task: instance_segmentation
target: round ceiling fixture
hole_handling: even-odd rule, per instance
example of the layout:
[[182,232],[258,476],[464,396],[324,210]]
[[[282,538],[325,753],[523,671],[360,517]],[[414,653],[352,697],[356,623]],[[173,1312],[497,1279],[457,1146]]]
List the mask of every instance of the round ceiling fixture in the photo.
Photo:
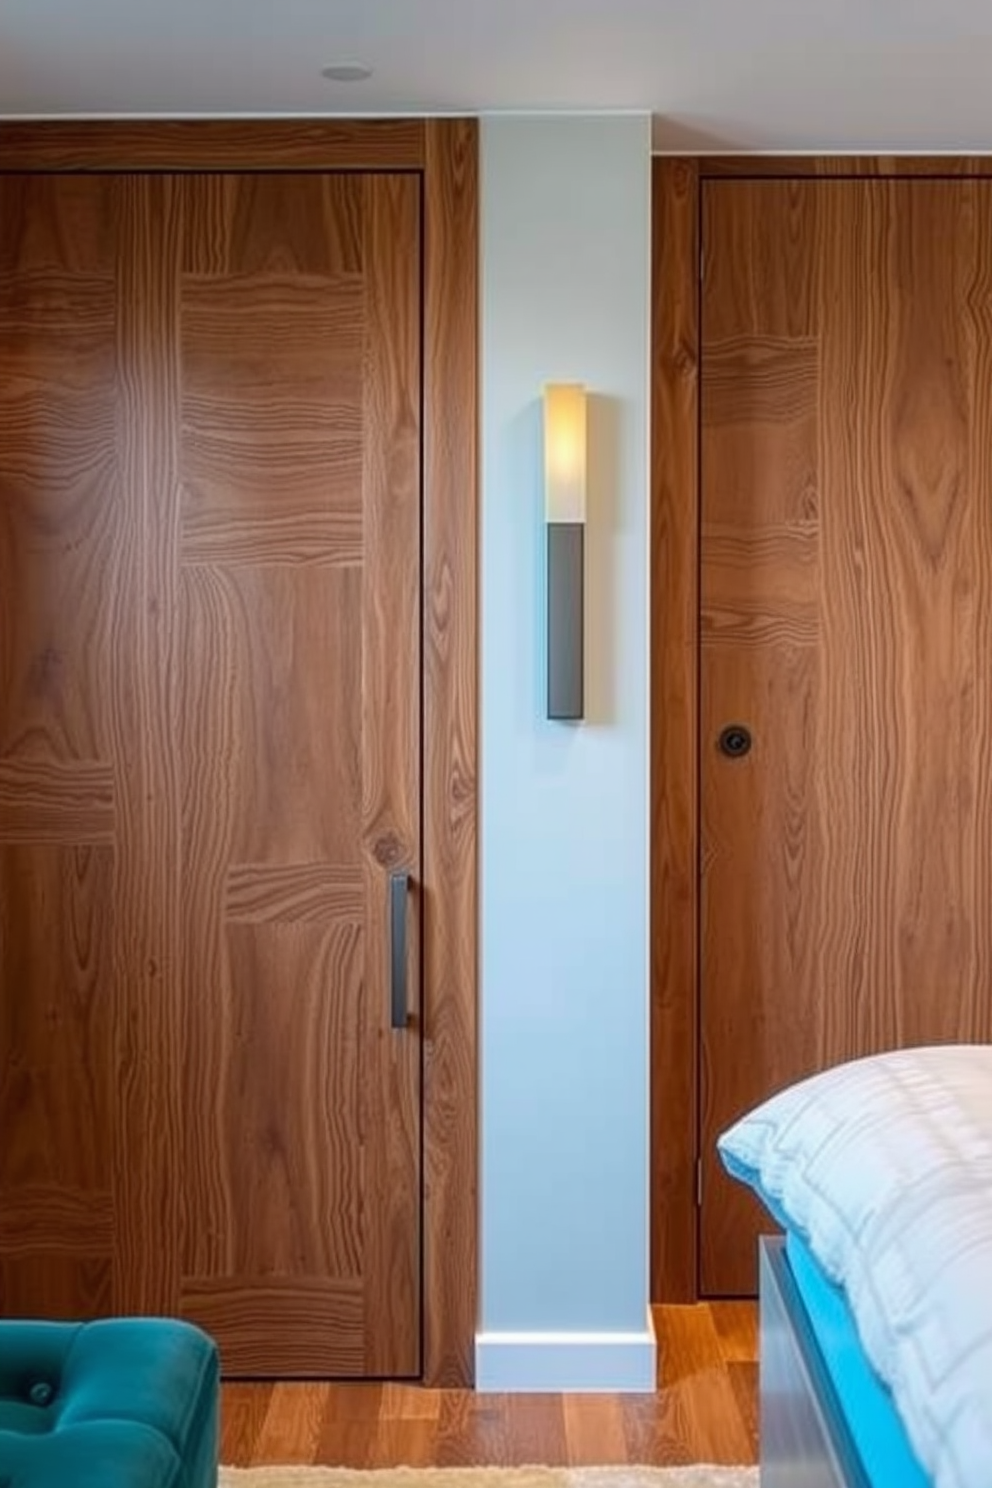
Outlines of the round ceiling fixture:
[[333,82],[352,83],[368,80],[372,75],[372,67],[359,63],[341,63],[327,66],[321,70],[322,77]]

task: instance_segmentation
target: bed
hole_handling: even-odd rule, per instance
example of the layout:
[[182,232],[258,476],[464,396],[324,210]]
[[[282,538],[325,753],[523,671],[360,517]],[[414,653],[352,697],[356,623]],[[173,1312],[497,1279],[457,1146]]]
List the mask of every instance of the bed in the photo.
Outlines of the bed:
[[[806,1250],[800,1268],[795,1234],[761,1240],[760,1271],[760,1361],[762,1488],[899,1488],[927,1488],[929,1480],[912,1447],[891,1397],[864,1355],[853,1319],[840,1291],[826,1279]],[[799,1280],[804,1277],[819,1305],[813,1307]]]
[[897,1051],[837,1067],[791,1087],[742,1117],[718,1142],[727,1170],[755,1190],[785,1235],[760,1242],[762,1488],[992,1488],[992,1045],[965,1045]]

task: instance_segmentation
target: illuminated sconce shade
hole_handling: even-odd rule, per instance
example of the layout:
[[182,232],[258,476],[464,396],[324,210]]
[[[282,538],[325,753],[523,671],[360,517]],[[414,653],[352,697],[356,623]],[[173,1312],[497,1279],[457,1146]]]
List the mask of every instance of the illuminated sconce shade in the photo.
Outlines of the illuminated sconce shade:
[[547,716],[549,720],[582,720],[584,708],[584,528],[586,513],[586,389],[580,384],[548,384],[544,391],[545,514],[547,541]]

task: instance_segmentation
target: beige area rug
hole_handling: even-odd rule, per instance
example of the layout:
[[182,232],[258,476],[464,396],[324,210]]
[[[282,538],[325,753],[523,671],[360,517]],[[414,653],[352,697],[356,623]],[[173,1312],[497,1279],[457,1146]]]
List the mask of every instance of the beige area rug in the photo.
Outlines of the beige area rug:
[[390,1470],[352,1470],[339,1468],[276,1466],[245,1469],[220,1468],[220,1488],[759,1488],[758,1468],[701,1465],[667,1468],[630,1465],[615,1467],[442,1468],[438,1469],[402,1468]]

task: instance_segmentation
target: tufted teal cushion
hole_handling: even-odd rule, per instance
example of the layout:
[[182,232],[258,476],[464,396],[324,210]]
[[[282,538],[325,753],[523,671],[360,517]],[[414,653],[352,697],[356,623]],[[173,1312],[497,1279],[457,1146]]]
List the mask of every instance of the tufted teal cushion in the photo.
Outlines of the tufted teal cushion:
[[117,1319],[84,1324],[0,1321],[0,1488],[59,1488],[68,1482],[79,1488],[210,1488],[216,1483],[219,1366],[216,1348],[208,1337],[189,1325],[165,1319]]

